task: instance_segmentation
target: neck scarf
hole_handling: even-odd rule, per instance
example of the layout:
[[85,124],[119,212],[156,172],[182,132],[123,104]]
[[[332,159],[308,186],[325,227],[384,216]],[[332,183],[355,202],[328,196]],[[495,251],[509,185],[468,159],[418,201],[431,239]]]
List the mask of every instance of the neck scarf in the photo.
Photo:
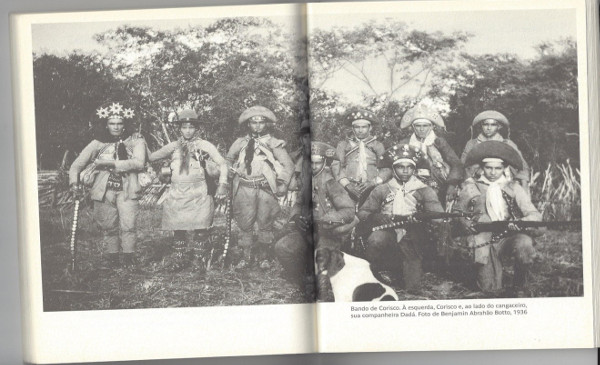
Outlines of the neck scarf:
[[248,137],[249,138],[248,143],[242,151],[239,156],[238,162],[244,161],[245,170],[248,175],[252,175],[252,163],[255,156],[255,152],[262,152],[266,153],[267,149],[261,146],[261,139],[264,145],[264,141],[270,138],[270,134],[266,133],[261,135],[253,134],[249,134]]
[[508,206],[502,194],[502,189],[508,182],[505,176],[502,176],[497,180],[493,182],[490,181],[483,175],[477,180],[489,186],[486,193],[486,210],[488,215],[492,221],[506,221],[509,217],[509,213]]
[[126,148],[124,144],[122,139],[119,138],[118,141],[115,142],[114,147],[114,159],[117,160],[127,160],[128,158]]
[[195,143],[195,139],[190,140],[186,140],[181,136],[178,141],[179,141],[181,151],[180,174],[189,174],[189,169],[191,153],[192,154],[196,152]]
[[[426,185],[414,176],[412,176],[406,183],[402,184],[399,183],[396,178],[392,178],[389,183],[388,183],[393,191],[395,191],[395,195],[392,207],[392,214],[397,215],[410,215],[417,212],[417,201],[414,195],[415,191],[426,186]],[[398,244],[406,234],[406,229],[402,228],[395,228],[396,238]]]
[[426,137],[421,141],[417,138],[415,133],[412,134],[410,138],[409,145],[417,148],[430,160],[431,164],[440,175],[443,180],[446,180],[449,170],[449,169],[443,159],[442,155],[434,144],[437,137],[433,129],[432,129]]
[[428,186],[414,176],[412,176],[405,184],[400,184],[396,178],[392,178],[389,183],[392,191],[395,191],[395,195],[392,207],[392,213],[395,215],[409,215],[414,214],[417,210],[417,202],[415,197],[414,199],[414,191]]
[[357,180],[361,183],[366,182],[368,178],[367,175],[367,158],[365,140],[361,139],[360,140],[356,138],[358,145],[358,159]]

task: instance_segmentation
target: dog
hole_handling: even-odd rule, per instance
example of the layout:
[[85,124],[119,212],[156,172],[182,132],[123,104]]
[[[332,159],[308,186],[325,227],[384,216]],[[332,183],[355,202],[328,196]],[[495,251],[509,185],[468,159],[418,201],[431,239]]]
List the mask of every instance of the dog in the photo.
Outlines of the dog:
[[324,275],[329,277],[335,301],[336,302],[388,301],[399,301],[398,297],[396,293],[392,288],[376,279],[370,267],[369,261],[350,255],[339,250],[326,247],[320,247],[315,252],[315,263],[317,275]]

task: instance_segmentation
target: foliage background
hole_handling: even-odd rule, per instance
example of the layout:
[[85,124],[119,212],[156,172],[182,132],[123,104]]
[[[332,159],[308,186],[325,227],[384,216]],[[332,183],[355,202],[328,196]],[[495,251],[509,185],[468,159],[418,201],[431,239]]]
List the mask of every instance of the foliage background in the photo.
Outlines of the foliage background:
[[[298,60],[304,60],[302,42],[288,29],[266,18],[222,18],[209,25],[165,31],[127,25],[95,35],[95,40],[105,51],[86,54],[74,51],[63,57],[45,53],[34,55],[34,72],[38,159],[38,167],[42,169],[57,169],[66,150],[77,153],[91,140],[93,127],[99,121],[94,112],[104,101],[121,100],[136,109],[135,126],[146,138],[152,150],[166,143],[167,138],[161,124],[171,121],[175,113],[185,107],[195,108],[204,124],[201,132],[224,151],[237,135],[237,118],[245,108],[255,105],[263,105],[273,110],[280,121],[275,127],[275,134],[288,139],[293,148],[297,142],[287,131],[295,130],[306,113],[306,63]],[[167,132],[171,139],[176,138],[176,131],[167,123]]]
[[[418,29],[395,19],[357,23],[351,26],[312,29],[308,39],[299,36],[296,30],[267,18],[248,17],[219,19],[207,25],[165,30],[144,26],[124,25],[95,35],[94,40],[102,51],[83,52],[74,50],[62,55],[41,52],[34,55],[34,63],[38,164],[40,169],[56,169],[61,163],[65,149],[77,153],[91,138],[91,128],[98,121],[94,111],[103,101],[124,100],[136,109],[136,127],[146,136],[152,150],[166,141],[161,123],[171,120],[174,112],[184,107],[195,108],[205,123],[202,131],[224,150],[240,131],[233,133],[239,113],[248,106],[259,104],[272,108],[280,120],[275,132],[294,147],[297,141],[291,133],[307,115],[309,107],[314,121],[315,138],[335,144],[348,133],[342,122],[346,109],[357,106],[373,109],[383,121],[376,132],[387,146],[406,133],[398,129],[398,122],[406,110],[417,103],[428,103],[442,112],[447,128],[446,137],[459,154],[471,134],[469,127],[474,116],[485,109],[495,109],[505,114],[511,122],[510,135],[535,170],[542,171],[551,163],[569,163],[579,167],[577,50],[575,41],[567,37],[536,44],[535,56],[525,59],[510,53],[470,55],[465,48],[477,35],[466,32],[443,32]],[[352,98],[329,87],[331,80],[347,76],[362,93],[362,98]],[[176,132],[167,124],[170,139],[176,137]]]

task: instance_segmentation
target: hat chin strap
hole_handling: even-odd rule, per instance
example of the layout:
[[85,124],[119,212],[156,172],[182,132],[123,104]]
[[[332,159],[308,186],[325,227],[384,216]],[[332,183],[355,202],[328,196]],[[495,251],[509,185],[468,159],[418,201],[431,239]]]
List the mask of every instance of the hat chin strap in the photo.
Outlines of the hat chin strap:
[[325,169],[326,165],[326,163],[324,163],[320,170],[317,172],[313,174],[313,178],[316,177],[321,174],[324,169]]

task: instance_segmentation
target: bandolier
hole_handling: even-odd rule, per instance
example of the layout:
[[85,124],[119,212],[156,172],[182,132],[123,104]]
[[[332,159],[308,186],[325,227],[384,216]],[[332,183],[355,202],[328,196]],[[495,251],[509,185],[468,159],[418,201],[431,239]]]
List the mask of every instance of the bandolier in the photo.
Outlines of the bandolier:
[[[541,221],[542,217],[531,201],[528,194],[517,182],[508,180],[504,174],[505,168],[511,166],[518,170],[522,169],[521,157],[517,151],[504,142],[496,141],[486,141],[476,145],[466,156],[466,163],[470,165],[478,163],[483,172],[477,180],[470,178],[464,182],[454,208],[457,211],[478,213],[477,223],[501,221]],[[457,238],[457,242],[471,251],[473,264],[477,273],[477,284],[483,292],[494,294],[502,291],[503,281],[503,266],[501,260],[510,257],[514,258],[514,273],[512,290],[520,297],[527,288],[527,278],[530,266],[535,255],[534,239],[528,234],[508,225],[508,231],[499,236],[493,232],[478,232],[473,229],[474,220],[462,219],[460,221],[465,234]]]
[[239,245],[242,249],[244,257],[238,266],[245,267],[254,260],[255,243],[253,237],[255,223],[257,230],[258,255],[261,260],[261,267],[268,268],[269,264],[267,258],[271,251],[274,237],[273,232],[273,223],[280,210],[278,198],[285,195],[294,170],[294,165],[285,148],[286,144],[283,140],[277,139],[266,132],[268,123],[275,123],[277,120],[273,112],[263,106],[255,106],[245,110],[240,116],[238,121],[240,125],[246,124],[248,128],[248,134],[237,139],[231,146],[227,155],[227,160],[231,163],[234,174],[232,186],[233,200],[233,215],[240,230]]

